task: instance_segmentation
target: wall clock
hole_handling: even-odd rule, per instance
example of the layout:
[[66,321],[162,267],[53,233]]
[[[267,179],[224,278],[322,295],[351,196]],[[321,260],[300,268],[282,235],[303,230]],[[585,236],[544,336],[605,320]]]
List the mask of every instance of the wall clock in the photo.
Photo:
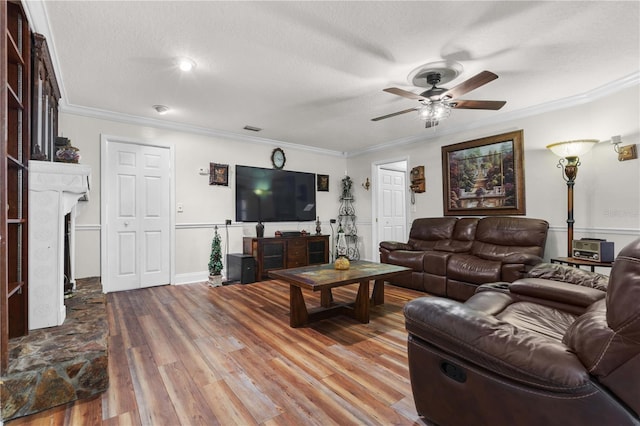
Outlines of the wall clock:
[[280,148],[275,148],[272,152],[271,157],[271,161],[273,165],[274,168],[278,169],[282,169],[285,165],[286,159],[284,151]]

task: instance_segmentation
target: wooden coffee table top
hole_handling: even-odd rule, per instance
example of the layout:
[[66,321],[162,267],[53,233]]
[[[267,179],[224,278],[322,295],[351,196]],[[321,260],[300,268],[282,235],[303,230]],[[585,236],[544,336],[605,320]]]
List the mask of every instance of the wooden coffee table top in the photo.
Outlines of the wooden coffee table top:
[[405,272],[410,272],[412,269],[401,266],[359,260],[351,262],[350,270],[336,270],[332,263],[320,265],[316,265],[282,270],[269,271],[269,276],[276,279],[280,279],[296,286],[314,291],[356,283],[366,280],[380,280]]

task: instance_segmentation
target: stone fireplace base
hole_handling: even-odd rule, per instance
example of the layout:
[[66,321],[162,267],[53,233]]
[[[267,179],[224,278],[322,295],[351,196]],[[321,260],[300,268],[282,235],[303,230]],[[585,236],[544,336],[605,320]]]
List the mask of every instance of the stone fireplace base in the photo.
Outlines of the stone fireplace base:
[[77,290],[72,297],[66,300],[66,318],[63,325],[30,331],[29,335],[9,340],[10,359],[7,374],[0,378],[1,421],[5,421],[31,414],[80,399],[89,398],[106,390],[109,382],[107,346],[109,330],[106,309],[106,301],[99,278],[77,279]]

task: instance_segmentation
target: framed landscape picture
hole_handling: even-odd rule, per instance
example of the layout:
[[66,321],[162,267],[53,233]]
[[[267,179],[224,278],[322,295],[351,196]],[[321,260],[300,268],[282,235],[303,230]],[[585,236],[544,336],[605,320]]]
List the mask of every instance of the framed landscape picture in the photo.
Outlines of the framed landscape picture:
[[522,215],[526,214],[523,157],[523,130],[516,131],[442,147],[443,195],[444,215],[451,216]]
[[210,168],[209,185],[215,185],[228,186],[228,171],[229,165],[225,164],[210,163]]

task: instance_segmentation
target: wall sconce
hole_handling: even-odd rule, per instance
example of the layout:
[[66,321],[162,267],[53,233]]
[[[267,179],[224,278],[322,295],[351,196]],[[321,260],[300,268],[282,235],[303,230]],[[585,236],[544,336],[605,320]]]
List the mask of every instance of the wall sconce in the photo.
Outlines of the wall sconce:
[[598,140],[589,139],[585,140],[576,140],[549,144],[546,148],[551,150],[555,154],[560,157],[557,165],[562,171],[562,178],[566,181],[568,193],[567,222],[568,233],[567,250],[567,257],[572,257],[573,226],[574,222],[573,211],[573,187],[577,176],[578,168],[581,164],[579,160],[579,156],[591,150]]
[[614,151],[618,154],[618,161],[624,161],[633,159],[637,159],[637,150],[635,144],[628,145],[620,147],[621,142],[622,144],[621,135],[612,136],[611,143],[614,147]]
[[369,191],[371,185],[368,176],[363,184],[362,182],[362,186],[365,190]]

